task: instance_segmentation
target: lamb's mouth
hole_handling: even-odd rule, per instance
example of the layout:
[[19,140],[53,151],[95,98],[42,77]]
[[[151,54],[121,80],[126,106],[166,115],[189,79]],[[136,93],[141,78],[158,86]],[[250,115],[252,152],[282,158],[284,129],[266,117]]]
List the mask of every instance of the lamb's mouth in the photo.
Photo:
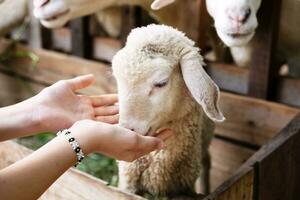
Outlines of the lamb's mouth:
[[150,127],[146,134],[146,136],[151,136],[155,137],[159,135],[164,131],[168,129],[170,129],[165,127],[164,127],[156,129],[157,130],[153,130],[152,127]]
[[240,38],[247,37],[251,35],[252,33],[253,32],[248,32],[246,33],[227,33],[228,36],[235,39]]

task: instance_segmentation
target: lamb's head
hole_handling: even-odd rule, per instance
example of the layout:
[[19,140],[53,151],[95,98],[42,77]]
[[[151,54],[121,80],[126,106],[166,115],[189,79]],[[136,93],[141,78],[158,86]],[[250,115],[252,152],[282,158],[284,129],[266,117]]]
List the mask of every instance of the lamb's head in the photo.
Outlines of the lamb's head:
[[120,117],[120,125],[138,132],[144,135],[154,133],[160,129],[164,128],[168,128],[172,121],[179,119],[191,111],[190,104],[194,100],[200,104],[208,117],[215,121],[223,121],[224,118],[218,107],[219,92],[218,88],[202,68],[203,62],[197,48],[193,47],[194,43],[186,37],[180,32],[170,27],[162,25],[150,25],[145,27],[134,29],[129,36],[125,47],[116,54],[112,62],[113,72],[117,81],[119,95]]
[[227,46],[242,46],[246,44],[251,40],[255,33],[255,29],[257,28],[258,24],[256,14],[261,4],[261,0],[206,0],[207,7],[209,14],[213,17],[218,35]]

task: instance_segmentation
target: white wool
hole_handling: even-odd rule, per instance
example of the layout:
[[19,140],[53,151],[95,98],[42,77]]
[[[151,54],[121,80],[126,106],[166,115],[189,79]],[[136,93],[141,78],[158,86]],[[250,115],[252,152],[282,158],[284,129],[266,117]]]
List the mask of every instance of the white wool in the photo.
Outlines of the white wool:
[[[124,190],[131,192],[149,192],[155,195],[187,194],[194,191],[194,183],[202,171],[202,178],[207,178],[209,161],[208,148],[213,132],[214,125],[207,115],[213,120],[221,122],[224,118],[218,110],[218,99],[219,93],[218,89],[202,68],[202,58],[198,52],[198,48],[194,47],[194,42],[187,38],[182,32],[165,25],[150,25],[146,27],[134,29],[128,37],[125,47],[116,54],[112,63],[113,71],[118,83],[120,114],[120,125],[134,130],[143,135],[152,133],[163,128],[171,128],[175,133],[167,142],[167,148],[158,152],[154,152],[137,160],[132,163],[120,162],[119,167],[120,180],[119,187]],[[168,79],[166,86],[157,89],[154,84]]]

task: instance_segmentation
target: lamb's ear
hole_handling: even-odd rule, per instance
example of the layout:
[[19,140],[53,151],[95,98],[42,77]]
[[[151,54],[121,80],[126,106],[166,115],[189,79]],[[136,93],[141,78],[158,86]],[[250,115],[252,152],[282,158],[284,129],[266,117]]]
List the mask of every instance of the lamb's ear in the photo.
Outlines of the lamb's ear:
[[203,60],[200,54],[196,51],[190,51],[183,56],[180,62],[181,66],[182,75],[187,87],[196,101],[201,105],[204,111],[210,119],[217,122],[221,122],[225,120],[224,117],[218,106],[220,93],[218,87],[208,75],[205,71],[202,66],[204,65]]
[[151,4],[151,8],[154,10],[158,10],[166,6],[175,2],[177,0],[153,0],[155,1]]

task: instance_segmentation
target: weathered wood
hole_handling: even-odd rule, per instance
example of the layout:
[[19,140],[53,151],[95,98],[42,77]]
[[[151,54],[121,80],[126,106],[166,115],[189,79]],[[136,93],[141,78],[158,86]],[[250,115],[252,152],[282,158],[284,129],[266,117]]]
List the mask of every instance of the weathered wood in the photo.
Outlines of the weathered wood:
[[50,29],[43,27],[45,26],[40,25],[41,37],[41,47],[45,49],[52,49],[52,43],[53,45],[52,36],[52,31]]
[[236,95],[228,93],[222,92],[221,95],[220,105],[223,112],[227,120],[223,123],[217,124],[216,129],[216,134],[237,140],[245,142],[259,146],[264,144],[277,134],[279,130],[286,126],[289,122],[299,111],[298,109],[283,105],[269,102],[253,98]]
[[300,199],[300,194],[299,190],[300,186],[300,150],[299,146],[300,142],[300,115],[298,115],[287,127],[280,132],[278,136],[271,140],[269,144],[264,147],[261,154],[257,153],[251,161],[256,161],[256,168],[258,180],[257,195],[258,199],[265,200],[270,200],[279,199],[283,199],[296,200]]
[[73,20],[70,22],[71,26],[72,38],[72,54],[79,57],[87,58],[91,58],[92,52],[92,39],[89,33],[89,17],[87,16],[88,17],[84,17]]
[[[63,199],[66,200],[86,200],[97,199],[101,198],[101,200],[143,200],[143,198],[117,190],[116,188],[108,186],[106,183],[87,174],[79,171],[75,169],[71,168],[58,179],[39,199],[42,200]],[[14,142],[9,141],[5,142],[0,142],[0,169],[12,164],[30,154],[32,151]]]
[[242,198],[228,198],[230,191],[236,192],[243,188],[245,184],[238,183],[247,178],[247,174],[251,171],[253,178],[247,185],[255,185],[252,189],[252,191],[248,190],[247,195],[253,195],[253,199],[265,200],[284,199],[288,199],[295,200],[300,198],[300,194],[298,190],[300,186],[300,173],[299,169],[300,165],[300,151],[299,147],[300,137],[300,113],[283,129],[279,133],[277,136],[272,139],[249,159],[236,171],[232,177],[225,182],[212,193],[203,200],[219,199],[219,198],[228,200],[235,199],[244,199]]
[[210,174],[211,174],[210,179],[211,186],[211,190],[213,191],[225,181],[232,176],[237,169],[249,158],[253,155],[255,151],[244,147],[228,143],[228,142],[218,139],[215,138],[212,142],[211,146],[210,147],[210,153],[212,158],[211,165],[212,166]]
[[[219,87],[223,90],[241,94],[247,94],[248,84],[249,69],[239,67],[232,65],[217,63],[209,63],[206,67],[209,74]],[[300,94],[299,90],[300,86],[300,79],[296,79],[282,76],[276,79],[277,83],[276,85],[277,89],[275,92],[275,96],[274,100],[278,102],[294,106],[300,107]]]
[[199,12],[198,12],[199,17],[198,22],[199,23],[198,28],[199,28],[197,41],[197,45],[200,49],[204,49],[205,46],[207,41],[207,30],[208,20],[209,16],[206,7],[206,1],[204,0],[197,0],[197,3],[199,7]]
[[[112,93],[116,91],[115,82],[110,69],[107,65],[96,62],[84,60],[79,58],[62,54],[44,50],[38,49],[34,50],[26,48],[20,45],[16,49],[23,50],[29,50],[36,54],[40,59],[40,60],[35,68],[30,67],[31,65],[31,59],[17,58],[12,61],[6,63],[6,65],[9,65],[18,76],[26,78],[45,85],[49,85],[59,80],[71,78],[80,75],[85,74],[92,73],[96,76],[96,80],[95,84],[85,90],[95,94]],[[0,65],[0,69],[3,71],[10,71],[6,68]],[[97,87],[94,85],[98,85]]]
[[128,35],[132,29],[136,27],[136,22],[134,16],[135,18],[135,8],[132,6],[124,6],[123,10],[122,11],[122,18],[121,35],[121,39],[120,37],[123,46],[125,45],[127,38]]
[[278,33],[279,25],[280,12],[281,0],[274,1],[272,0],[264,0],[261,4],[258,14],[259,25],[252,43],[254,51],[253,51],[251,59],[250,71],[249,84],[248,94],[251,96],[260,98],[265,99],[269,99],[274,96],[271,93],[275,91],[275,84],[274,79],[277,71],[277,67],[275,67],[275,61],[276,45]]
[[[107,62],[111,62],[114,55],[121,49],[122,45],[120,40],[110,38],[106,37],[93,37],[93,43],[92,58],[99,60],[102,60]],[[54,49],[68,53],[69,53],[71,52],[71,48],[70,29],[66,28],[62,28],[60,29],[55,29],[53,32],[53,49]]]

